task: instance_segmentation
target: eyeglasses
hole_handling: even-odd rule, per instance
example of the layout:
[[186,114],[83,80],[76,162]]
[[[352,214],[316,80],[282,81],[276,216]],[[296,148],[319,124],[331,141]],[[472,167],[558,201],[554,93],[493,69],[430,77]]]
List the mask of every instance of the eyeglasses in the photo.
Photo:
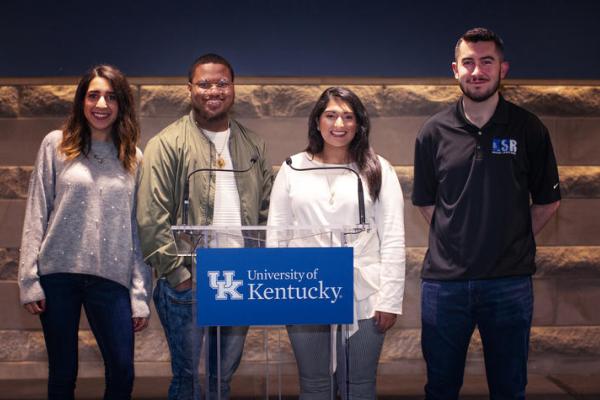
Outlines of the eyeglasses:
[[193,83],[199,90],[203,91],[207,91],[214,87],[215,87],[220,91],[225,91],[229,89],[233,84],[230,82],[226,80],[221,80],[217,82],[200,81],[202,82]]

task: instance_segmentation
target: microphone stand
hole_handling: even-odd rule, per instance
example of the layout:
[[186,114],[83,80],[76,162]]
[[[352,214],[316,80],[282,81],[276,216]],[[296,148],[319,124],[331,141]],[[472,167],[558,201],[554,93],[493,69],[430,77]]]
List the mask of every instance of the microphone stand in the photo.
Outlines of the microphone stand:
[[183,191],[183,200],[182,221],[182,225],[188,225],[189,215],[190,193],[189,195],[190,187],[190,178],[195,174],[201,172],[222,172],[243,173],[249,171],[255,164],[257,160],[257,157],[252,157],[250,160],[250,164],[247,168],[243,169],[230,169],[208,168],[202,168],[196,169],[192,171],[187,175]]
[[[248,171],[253,168],[258,158],[257,156],[253,156],[250,160],[250,165],[244,169],[231,169],[209,168],[199,168],[192,171],[187,175],[184,186],[183,193],[182,225],[188,226],[189,217],[190,195],[190,178],[195,174],[201,172],[220,172],[243,173]],[[220,325],[216,327],[217,377],[217,396],[219,400],[221,399],[221,332]],[[207,349],[210,353],[210,328],[206,332]],[[206,369],[207,371],[207,390],[211,384],[208,381],[209,362],[207,361]]]
[[294,170],[299,171],[326,170],[346,170],[352,172],[357,178],[357,194],[358,198],[359,218],[359,222],[358,227],[359,231],[361,231],[369,228],[366,222],[365,213],[364,192],[363,187],[362,180],[358,172],[351,168],[343,166],[312,167],[308,168],[298,168],[293,166],[291,157],[289,157],[285,160],[287,165]]

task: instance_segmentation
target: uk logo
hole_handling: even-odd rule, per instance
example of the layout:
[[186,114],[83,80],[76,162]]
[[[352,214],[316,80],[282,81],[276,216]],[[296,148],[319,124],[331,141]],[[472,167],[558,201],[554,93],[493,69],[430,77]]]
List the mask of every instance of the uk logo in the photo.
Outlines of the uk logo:
[[513,139],[503,138],[492,138],[492,154],[507,154],[516,155],[517,151],[517,141]]
[[215,300],[243,300],[243,295],[237,290],[243,285],[243,280],[235,280],[235,271],[223,271],[223,279],[219,279],[220,271],[208,271],[207,273],[209,280],[209,286],[216,291]]

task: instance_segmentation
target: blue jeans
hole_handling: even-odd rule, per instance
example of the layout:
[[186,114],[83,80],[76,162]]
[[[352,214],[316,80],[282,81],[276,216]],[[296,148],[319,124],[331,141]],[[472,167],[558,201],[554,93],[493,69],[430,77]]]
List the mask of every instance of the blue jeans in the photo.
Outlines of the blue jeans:
[[525,390],[527,382],[527,364],[533,305],[533,293],[531,276],[492,279],[488,280],[454,281],[422,280],[422,351],[427,364],[427,383],[425,387],[427,400],[450,399],[457,399],[463,382],[464,370],[467,350],[474,328],[478,327],[482,341],[486,373],[491,400],[510,399],[525,399]]
[[92,331],[96,339],[105,364],[105,390],[104,399],[130,399],[134,381],[134,338],[129,290],[120,284],[97,276],[68,273],[57,273],[39,277],[46,297],[46,311],[40,314],[48,356],[49,369],[48,390],[48,399],[73,399],[78,367],[78,334],[81,310],[83,306]]
[[[193,313],[195,301],[192,290],[177,291],[171,287],[165,279],[159,279],[154,290],[153,296],[157,311],[165,332],[171,356],[171,365],[173,377],[169,389],[168,400],[199,400],[201,395],[198,369],[202,344],[203,329],[197,327]],[[241,360],[246,335],[249,327],[221,327],[221,396],[223,400],[229,399],[231,379]],[[218,383],[217,376],[216,337],[212,327],[209,331],[210,353],[208,398],[216,400]]]
[[376,398],[376,377],[378,363],[385,335],[378,330],[373,319],[363,319],[358,322],[360,329],[349,338],[349,356],[347,365],[349,372],[349,397],[346,393],[346,352],[341,340],[343,333],[338,329],[336,346],[337,356],[337,366],[333,383],[330,374],[331,335],[329,325],[289,325],[287,329],[298,366],[300,385],[300,400],[323,400],[336,399],[338,390],[342,399],[361,399],[370,400]]

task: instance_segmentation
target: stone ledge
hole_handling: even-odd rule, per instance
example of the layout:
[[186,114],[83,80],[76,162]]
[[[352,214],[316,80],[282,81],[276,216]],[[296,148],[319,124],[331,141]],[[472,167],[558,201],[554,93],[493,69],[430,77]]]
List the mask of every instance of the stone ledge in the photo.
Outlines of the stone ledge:
[[[566,166],[564,167],[559,167],[559,173],[561,180],[561,189],[563,198],[600,198],[600,167],[596,166]],[[30,166],[0,166],[0,199],[25,199],[27,194],[29,179],[32,169]],[[395,170],[403,190],[404,198],[410,199],[413,187],[413,166],[396,166]],[[272,171],[276,174],[280,166],[275,166]]]
[[18,114],[19,105],[18,107],[18,91],[16,87],[10,86],[2,86],[0,89],[0,117],[16,117]]
[[561,188],[561,192],[564,198],[600,198],[600,167],[596,166],[564,166],[559,168],[559,173]]
[[0,167],[0,198],[5,199],[25,199],[27,196],[29,180],[33,168],[32,166],[22,167],[14,167],[8,166],[6,167]]
[[[563,356],[576,357],[583,359],[596,359],[600,354],[600,326],[578,326],[574,327],[533,327],[531,334],[530,359],[552,356],[557,357]],[[394,329],[387,334],[381,359],[381,363],[410,359],[421,359],[420,329]],[[469,359],[483,359],[481,339],[476,330],[469,345]]]
[[[561,279],[600,278],[600,246],[558,246],[556,247],[538,247],[536,260],[537,268],[535,278],[557,278]],[[0,280],[16,280],[19,253],[17,248],[0,248]],[[406,247],[406,277],[410,279],[419,279],[423,260],[426,252],[426,247]]]
[[[579,359],[597,359],[600,355],[600,326],[573,326],[569,327],[532,327],[530,357],[534,359],[548,357],[575,357]],[[0,362],[13,362],[20,361],[33,362],[47,360],[42,331],[0,331]],[[380,363],[386,363],[404,360],[418,360],[422,359],[419,329],[393,329],[387,334]],[[169,360],[169,353],[162,331],[146,331],[136,336],[136,362],[165,362]],[[293,362],[293,354],[284,328],[270,328],[269,333],[269,360],[286,363]],[[244,353],[243,364],[265,361],[263,328],[252,328],[247,339]],[[79,361],[86,362],[100,360],[100,354],[90,331],[79,331]],[[476,331],[471,341],[469,349],[469,358],[475,360],[482,359],[481,339]],[[280,350],[276,349],[279,342]]]
[[[600,198],[600,167],[596,166],[558,166],[561,188],[561,193],[563,198]],[[413,188],[414,170],[412,166],[396,166],[395,169],[403,191],[404,197],[408,199],[411,197]]]
[[[47,360],[46,352],[43,335],[40,331],[0,330],[0,362],[26,361],[31,362]],[[151,330],[147,329],[136,336],[135,347],[135,362],[168,362],[170,358],[167,344],[162,330]],[[269,359],[287,362],[294,360],[287,334],[284,328],[269,328],[268,342],[269,348]],[[244,353],[244,360],[251,362],[262,362],[266,360],[266,356],[264,352],[264,343],[263,328],[256,327],[251,329],[247,337]],[[97,347],[95,339],[91,331],[87,330],[79,330],[79,361],[96,361],[102,359]]]
[[[567,279],[590,278],[600,278],[600,246],[544,246],[537,249],[536,261],[537,271],[533,278],[548,278]],[[406,267],[406,274],[407,278],[420,278],[422,264],[426,251],[426,247],[408,247],[406,252],[407,256]]]
[[536,278],[544,278],[549,277],[562,279],[577,278],[596,278],[600,277],[600,246],[557,246],[555,247],[538,247],[536,258],[537,271],[535,275]]
[[6,281],[7,280],[17,280],[17,273],[19,253],[18,249],[14,248],[0,248],[0,280]]
[[189,93],[185,85],[169,86],[159,86],[149,85],[140,87],[140,116],[145,117],[176,116],[180,116],[190,111]]
[[[358,84],[356,85],[344,85],[355,91],[361,98],[372,117],[387,117],[411,115],[429,116],[455,102],[461,92],[456,85],[409,84],[405,85]],[[240,117],[277,117],[281,116],[294,117],[298,116],[307,117],[318,96],[328,85],[308,84],[275,84],[237,84],[236,89],[236,98],[235,114]],[[600,116],[600,88],[596,86],[574,86],[520,85],[509,84],[505,86],[503,92],[506,98],[540,115],[563,116]],[[63,116],[68,113],[75,89],[75,85],[23,85],[20,90],[21,116]],[[161,85],[143,84],[134,86],[140,89],[140,109],[142,117],[165,116],[178,116],[189,110],[189,96],[185,85]],[[5,86],[0,88],[0,116],[15,117],[18,112],[18,86]]]
[[[344,85],[357,93],[367,108],[372,117],[388,117],[414,115],[428,116],[437,112],[456,101],[460,94],[459,88],[455,85]],[[236,85],[236,117],[307,117],[319,94],[328,86],[324,85],[258,85]],[[600,115],[600,88],[593,86],[534,86],[506,85],[503,92],[506,98],[540,115],[567,116],[580,116],[587,117]],[[172,115],[179,115],[180,111],[189,107],[186,90],[180,85],[142,85],[141,95],[142,116],[152,116],[152,111],[161,108],[160,115],[175,111]]]
[[555,116],[578,116],[587,117],[600,115],[600,88],[593,86],[531,86],[525,85],[521,86],[513,85],[509,85],[503,88],[503,93],[506,99],[519,105],[538,115]]
[[56,86],[46,85],[40,86],[23,86],[21,90],[21,116],[30,117],[41,117],[52,116],[63,117],[67,115],[71,108],[73,99],[75,94],[76,86],[72,85],[65,86],[61,85]]

